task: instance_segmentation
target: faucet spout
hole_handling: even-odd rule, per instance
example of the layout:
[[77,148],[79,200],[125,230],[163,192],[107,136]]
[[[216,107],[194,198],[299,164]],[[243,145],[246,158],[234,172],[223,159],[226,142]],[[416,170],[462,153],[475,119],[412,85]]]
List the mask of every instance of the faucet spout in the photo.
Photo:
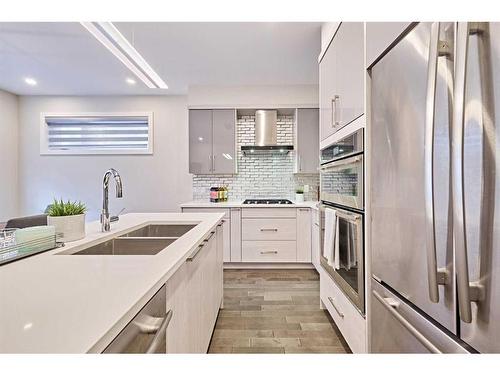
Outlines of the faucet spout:
[[115,169],[111,168],[104,174],[103,181],[103,197],[101,217],[101,223],[102,231],[105,232],[110,231],[110,226],[109,201],[109,181],[112,175],[115,181],[116,198],[122,198],[123,194],[121,177]]

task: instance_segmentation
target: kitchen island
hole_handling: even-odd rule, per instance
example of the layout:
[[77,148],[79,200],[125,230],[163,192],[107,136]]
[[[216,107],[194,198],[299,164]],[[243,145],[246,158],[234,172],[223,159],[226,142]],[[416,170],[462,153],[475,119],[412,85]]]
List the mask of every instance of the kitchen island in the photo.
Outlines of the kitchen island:
[[[101,233],[100,222],[87,223],[86,237],[60,248],[0,267],[0,353],[101,353],[166,282],[168,293],[176,293],[169,285],[169,278],[177,277],[177,282],[183,278],[194,279],[188,273],[194,270],[186,266],[186,260],[202,246],[221,224],[223,214],[215,213],[135,213],[121,216],[119,222],[112,225],[110,232]],[[193,228],[155,255],[71,255],[77,252],[143,227],[150,224],[197,224]],[[220,283],[220,295],[213,295],[220,307],[222,296],[222,257],[220,262],[213,265],[221,269],[215,282]],[[202,352],[209,343],[204,343],[191,350],[189,346],[181,347],[178,351]],[[202,329],[210,332],[203,332],[205,340],[210,337],[213,317]],[[182,332],[193,328],[176,326],[173,332]],[[174,312],[174,316],[187,316],[186,312]],[[213,310],[216,318],[218,305]],[[217,233],[217,239],[222,238],[222,234]],[[184,296],[176,295],[177,301]],[[189,308],[188,304],[183,304],[184,309]],[[189,323],[184,319],[178,322]],[[185,277],[179,272],[186,272]]]

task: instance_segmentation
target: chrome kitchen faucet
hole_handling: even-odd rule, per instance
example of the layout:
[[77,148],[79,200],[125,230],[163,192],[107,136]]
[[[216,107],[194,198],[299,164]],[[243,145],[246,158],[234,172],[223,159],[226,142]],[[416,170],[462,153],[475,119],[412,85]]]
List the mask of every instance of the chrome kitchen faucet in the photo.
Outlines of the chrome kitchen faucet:
[[120,175],[115,169],[111,168],[104,174],[103,181],[103,200],[101,216],[101,224],[102,232],[110,231],[110,226],[111,220],[109,210],[109,199],[108,195],[109,185],[109,180],[112,175],[115,181],[116,193],[116,198],[122,198],[122,183]]

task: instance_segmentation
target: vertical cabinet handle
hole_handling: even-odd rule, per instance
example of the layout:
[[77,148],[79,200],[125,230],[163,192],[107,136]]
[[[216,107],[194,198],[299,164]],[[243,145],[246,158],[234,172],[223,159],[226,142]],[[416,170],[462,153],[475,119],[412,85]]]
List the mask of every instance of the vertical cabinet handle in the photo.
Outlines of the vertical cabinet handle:
[[335,94],[331,101],[331,124],[332,128],[335,128],[339,126],[339,121],[337,120],[338,116],[337,111],[338,113],[338,103],[340,100],[340,96]]
[[427,263],[428,289],[430,300],[435,303],[439,302],[439,293],[438,284],[445,284],[447,280],[447,274],[445,268],[438,269],[437,262],[435,232],[434,182],[434,137],[436,88],[438,61],[438,56],[449,56],[448,45],[445,41],[439,41],[440,22],[434,22],[431,27],[427,81],[425,125],[424,163],[425,199],[426,239]]
[[469,279],[468,264],[466,230],[464,184],[464,131],[465,93],[469,35],[471,31],[469,22],[459,22],[457,28],[454,97],[452,140],[452,177],[453,226],[455,250],[458,297],[460,318],[463,322],[468,323],[472,322],[471,302],[480,300],[483,291],[481,286],[477,283],[470,283]]

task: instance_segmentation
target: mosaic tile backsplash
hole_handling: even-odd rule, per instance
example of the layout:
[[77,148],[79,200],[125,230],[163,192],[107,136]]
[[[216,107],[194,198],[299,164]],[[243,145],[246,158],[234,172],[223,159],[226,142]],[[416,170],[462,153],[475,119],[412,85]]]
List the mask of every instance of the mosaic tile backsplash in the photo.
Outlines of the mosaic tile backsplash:
[[[238,173],[234,175],[193,175],[193,200],[209,200],[209,187],[214,186],[227,185],[229,190],[229,200],[236,200],[254,198],[282,198],[295,200],[295,189],[309,184],[309,192],[305,193],[305,200],[316,200],[319,183],[319,174],[294,174],[295,150],[285,155],[244,155],[241,151],[241,145],[254,145],[255,125],[255,116],[238,116],[237,121],[237,146]],[[277,122],[278,144],[294,144],[294,116],[279,115]]]

